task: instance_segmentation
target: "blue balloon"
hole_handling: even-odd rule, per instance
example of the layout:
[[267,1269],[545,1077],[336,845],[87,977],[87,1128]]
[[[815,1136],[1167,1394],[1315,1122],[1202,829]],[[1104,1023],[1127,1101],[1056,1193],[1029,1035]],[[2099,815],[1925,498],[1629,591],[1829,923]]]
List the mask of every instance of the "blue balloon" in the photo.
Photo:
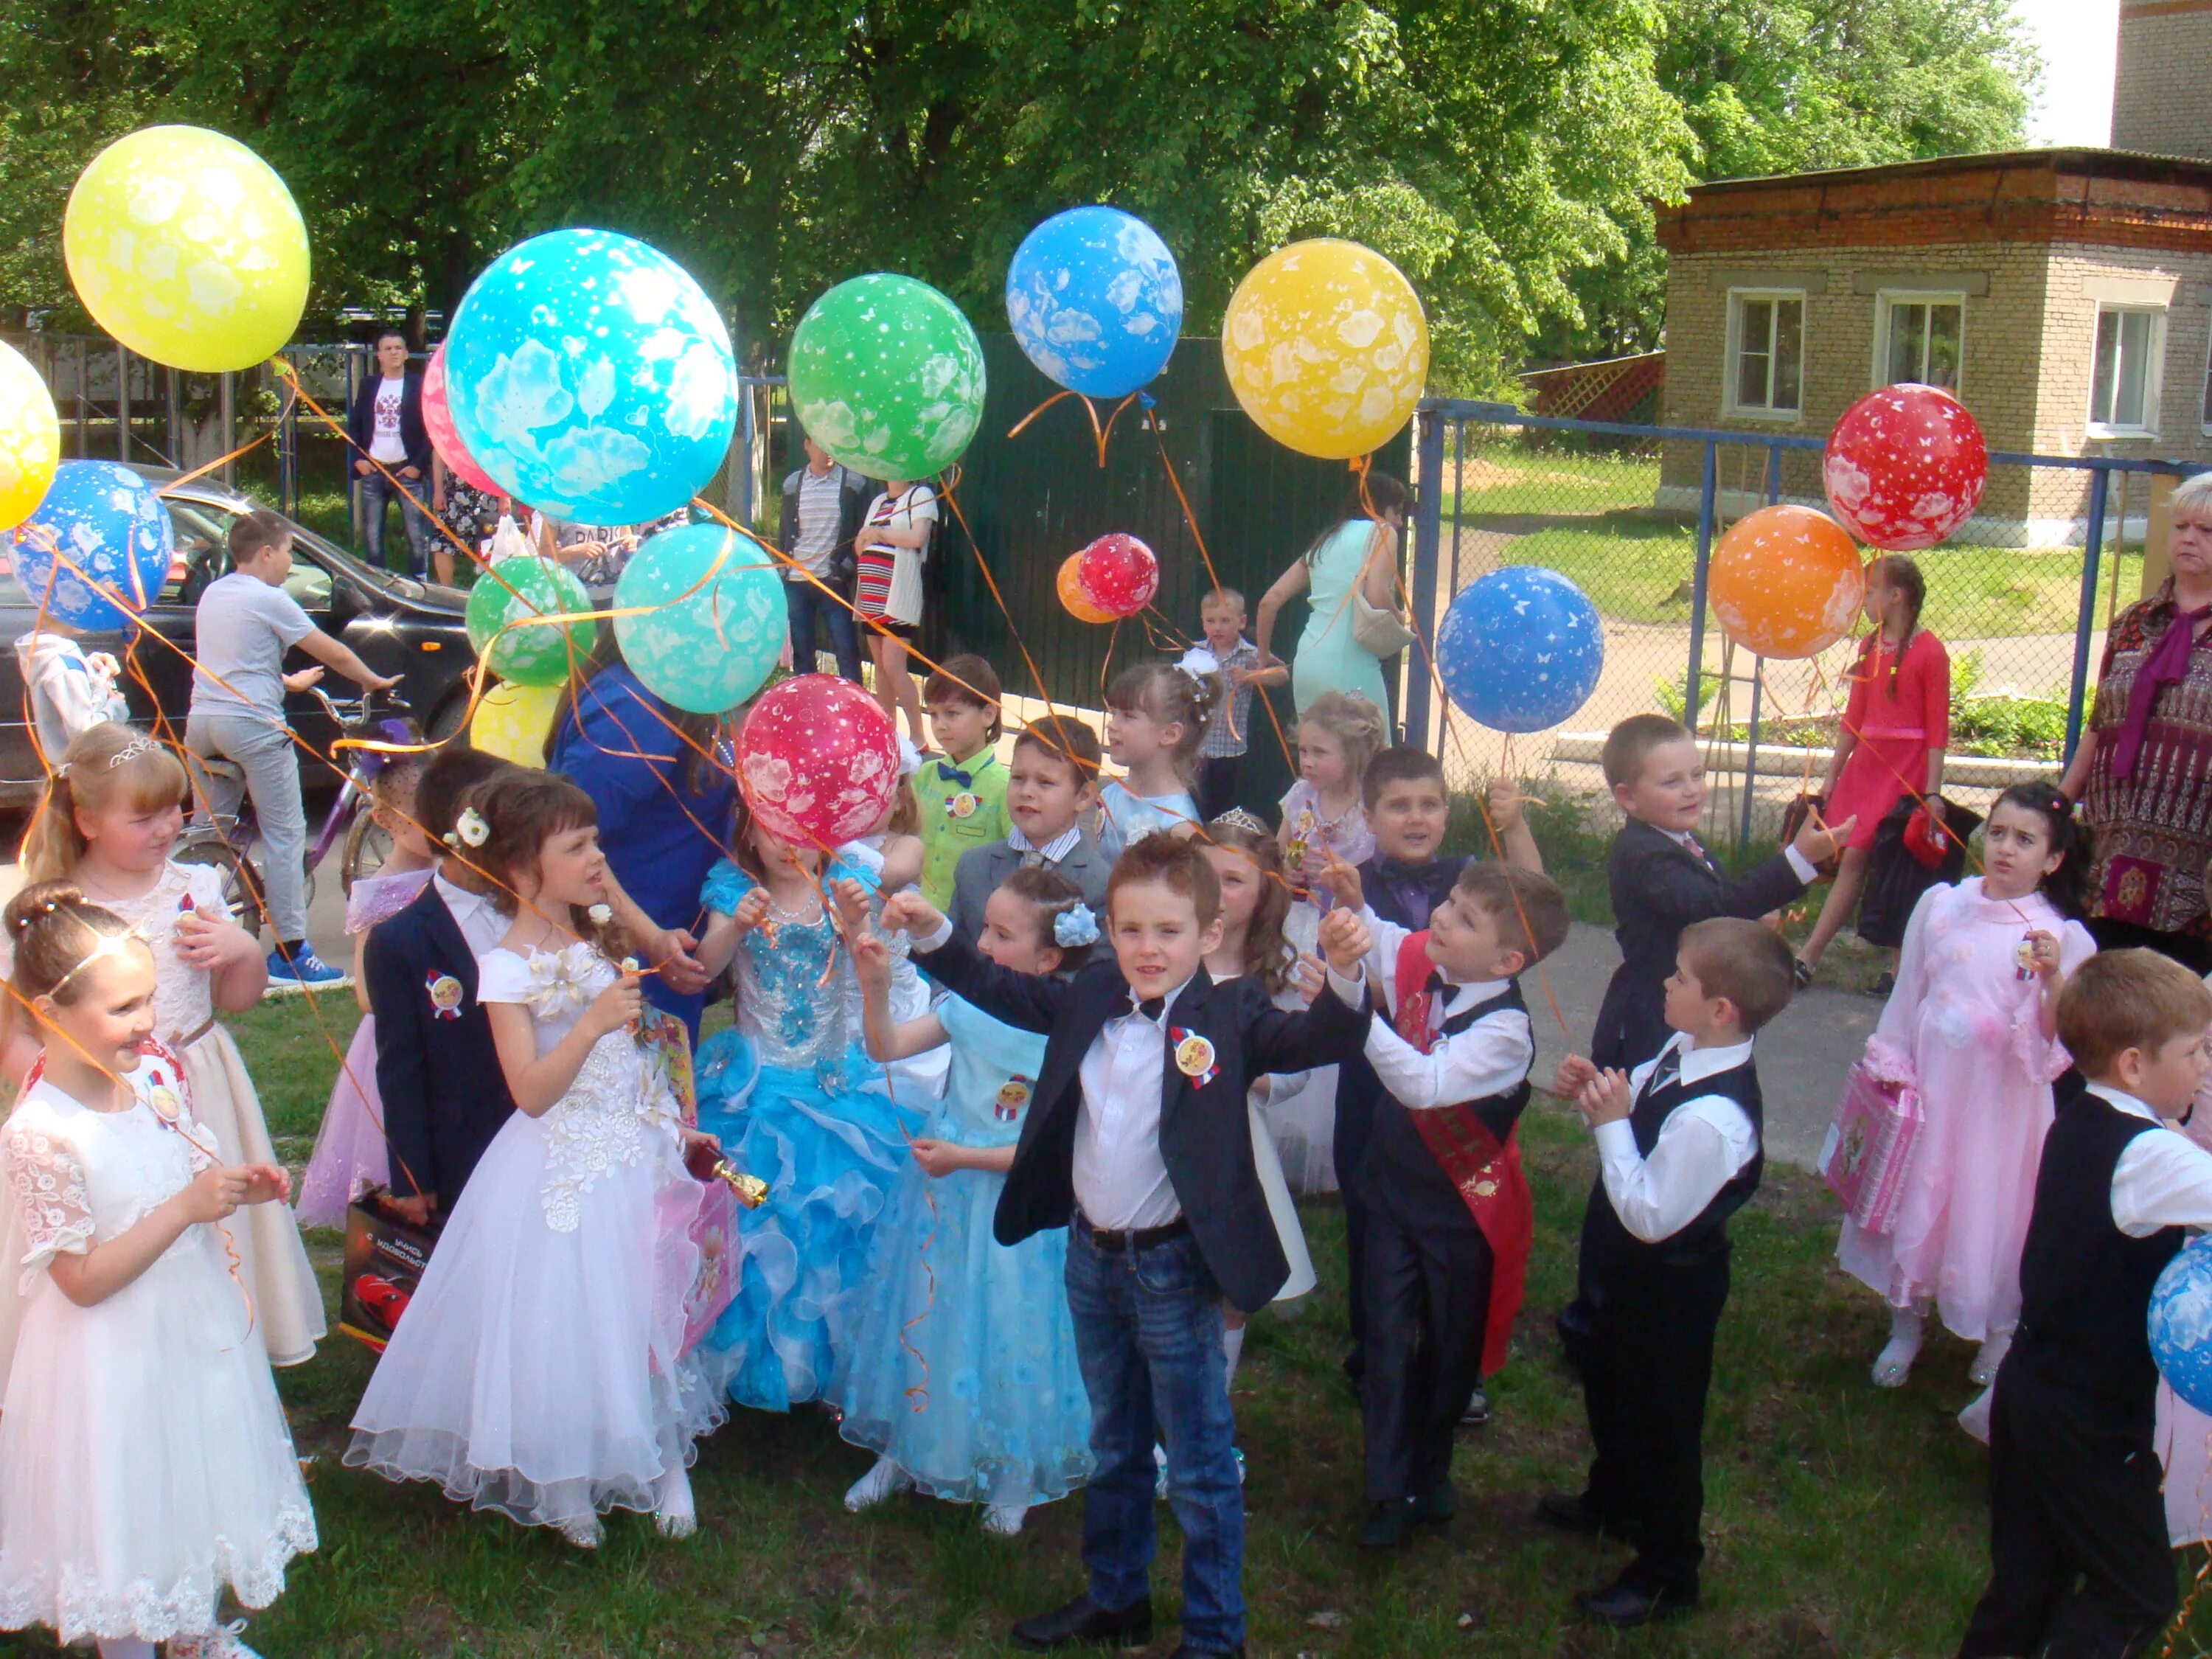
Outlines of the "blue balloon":
[[738,381],[726,327],[705,294],[683,269],[647,244],[618,234],[579,228],[545,233],[506,252],[477,278],[458,309],[446,343],[448,403],[465,447],[488,475],[519,500],[568,520],[611,527],[643,523],[683,507],[722,466],[735,425]]
[[1030,361],[1053,382],[1091,398],[1118,398],[1149,383],[1168,362],[1181,326],[1184,302],[1179,273],[1167,244],[1144,222],[1116,208],[1089,205],[1060,212],[1033,228],[1017,250],[1007,272],[1005,302],[1013,334]]
[[2148,1310],[2148,1333],[2151,1350],[2160,1371],[2179,1397],[2200,1412],[2212,1413],[2212,1239],[2200,1238],[2187,1244],[2166,1266],[2154,1285]]
[[1540,566],[1510,566],[1490,573],[1456,594],[1437,630],[1434,650],[1437,672],[1451,701],[1474,720],[1496,731],[1527,733],[1558,726],[1581,708],[1597,685],[1603,662],[1603,636],[1597,611],[1588,598],[1567,578]]
[[756,693],[778,664],[787,629],[787,599],[774,560],[749,538],[716,524],[678,527],[648,537],[623,570],[615,592],[615,609],[644,613],[617,616],[613,623],[624,660],[647,688],[674,707],[709,714],[725,714]]
[[161,591],[169,572],[173,543],[170,517],[155,488],[133,470],[112,461],[64,460],[36,513],[15,533],[15,572],[31,604],[60,622],[95,633],[124,629]]

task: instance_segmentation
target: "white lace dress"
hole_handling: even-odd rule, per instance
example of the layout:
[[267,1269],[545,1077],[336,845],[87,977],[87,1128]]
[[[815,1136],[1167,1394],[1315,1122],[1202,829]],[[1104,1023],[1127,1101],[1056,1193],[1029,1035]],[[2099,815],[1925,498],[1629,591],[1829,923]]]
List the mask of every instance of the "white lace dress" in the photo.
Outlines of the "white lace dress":
[[[657,1483],[689,1467],[695,1439],[721,1420],[720,1385],[682,1351],[684,1297],[696,1276],[700,1255],[686,1235],[702,1190],[682,1166],[678,1103],[648,1069],[631,1034],[615,1030],[596,1042],[569,1091],[541,1116],[513,1113],[474,1171],[356,1411],[346,1462],[392,1478],[436,1480],[450,1496],[526,1523],[578,1529],[611,1508],[654,1510]],[[528,956],[498,948],[478,958],[479,1000],[528,1006],[541,1055],[558,1043],[616,972],[588,944]]]
[[283,1591],[285,1564],[317,1544],[314,1521],[268,1364],[216,1225],[192,1225],[131,1283],[88,1308],[70,1303],[45,1269],[59,1254],[82,1255],[128,1231],[212,1161],[192,1137],[207,1137],[175,1089],[176,1061],[156,1054],[132,1075],[137,1102],[123,1112],[90,1110],[44,1079],[30,1086],[0,1131],[9,1201],[25,1254],[2,1267],[22,1297],[20,1339],[0,1414],[0,1628],[51,1626],[64,1644],[91,1638],[160,1640],[210,1629],[226,1589],[248,1608],[267,1606]]

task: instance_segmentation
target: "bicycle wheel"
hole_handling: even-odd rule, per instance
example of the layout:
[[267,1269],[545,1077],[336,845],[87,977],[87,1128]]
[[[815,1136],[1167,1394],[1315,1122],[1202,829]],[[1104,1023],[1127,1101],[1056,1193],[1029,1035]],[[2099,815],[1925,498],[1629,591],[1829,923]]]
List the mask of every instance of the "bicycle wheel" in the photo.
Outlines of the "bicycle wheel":
[[208,866],[220,872],[224,901],[232,920],[257,936],[266,917],[258,873],[251,864],[217,836],[210,834],[198,839],[188,837],[173,848],[170,857],[178,863]]
[[349,898],[357,879],[377,873],[392,854],[392,844],[389,834],[375,823],[368,811],[362,811],[349,827],[342,854],[341,873],[343,890]]

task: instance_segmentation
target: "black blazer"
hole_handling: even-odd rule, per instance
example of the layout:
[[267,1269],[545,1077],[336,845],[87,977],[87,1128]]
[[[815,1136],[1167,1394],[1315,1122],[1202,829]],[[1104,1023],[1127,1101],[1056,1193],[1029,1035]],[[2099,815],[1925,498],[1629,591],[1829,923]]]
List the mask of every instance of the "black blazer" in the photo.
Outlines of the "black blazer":
[[[1169,1024],[1206,1036],[1215,1051],[1215,1075],[1200,1085],[1178,1070],[1168,1039],[1159,1133],[1160,1154],[1197,1245],[1214,1279],[1232,1304],[1249,1314],[1271,1301],[1288,1277],[1288,1267],[1254,1160],[1247,1100],[1253,1079],[1344,1061],[1361,1052],[1370,1016],[1326,990],[1309,1011],[1279,1011],[1249,975],[1216,986],[1201,966],[1170,1009]],[[956,933],[944,946],[913,958],[926,972],[988,1013],[1022,1029],[1049,1035],[1046,1054],[995,1215],[994,1235],[1005,1245],[1069,1223],[1075,1207],[1072,1169],[1083,1060],[1108,1020],[1130,1011],[1128,984],[1110,954],[1066,980],[1018,974],[991,963]]]
[[1664,981],[1673,970],[1682,930],[1692,923],[1716,917],[1758,918],[1796,898],[1806,888],[1786,857],[1779,853],[1739,877],[1729,877],[1651,825],[1631,819],[1613,840],[1609,867],[1610,895],[1623,961],[1610,981],[1600,1010],[1590,1055],[1597,1065],[1628,1070],[1655,1056],[1670,1033],[1663,1018]]
[[[421,370],[410,365],[403,376],[400,436],[406,459],[399,465],[413,465],[427,481],[430,475],[433,452],[422,410],[422,380]],[[358,453],[348,458],[349,462],[368,458],[374,437],[374,400],[383,376],[378,370],[363,381],[348,413],[347,430]]]
[[[441,1211],[450,1213],[481,1155],[514,1109],[486,1014],[478,1000],[476,958],[434,883],[404,908],[370,930],[364,955],[364,974],[375,1026],[377,1084],[391,1158],[391,1190],[399,1197],[434,1192]],[[462,988],[455,1018],[440,1018],[433,1001],[432,985],[441,977],[453,977]]]

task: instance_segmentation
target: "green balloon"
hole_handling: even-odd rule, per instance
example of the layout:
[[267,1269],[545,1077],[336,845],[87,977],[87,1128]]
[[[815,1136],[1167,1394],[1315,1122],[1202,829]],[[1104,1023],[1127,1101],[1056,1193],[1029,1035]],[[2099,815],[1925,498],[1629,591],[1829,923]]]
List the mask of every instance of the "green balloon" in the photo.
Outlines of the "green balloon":
[[929,477],[959,459],[975,435],[981,417],[987,380],[980,341],[965,317],[950,298],[922,282],[879,272],[851,279],[830,289],[813,303],[794,331],[788,362],[788,388],[800,425],[835,460],[871,478],[910,480]]
[[596,637],[597,622],[586,621],[556,626],[509,627],[532,617],[583,613],[593,608],[582,582],[565,568],[533,556],[520,555],[502,559],[481,574],[470,593],[464,622],[471,645],[501,678],[522,686],[555,686],[565,683],[573,666],[589,654]]

